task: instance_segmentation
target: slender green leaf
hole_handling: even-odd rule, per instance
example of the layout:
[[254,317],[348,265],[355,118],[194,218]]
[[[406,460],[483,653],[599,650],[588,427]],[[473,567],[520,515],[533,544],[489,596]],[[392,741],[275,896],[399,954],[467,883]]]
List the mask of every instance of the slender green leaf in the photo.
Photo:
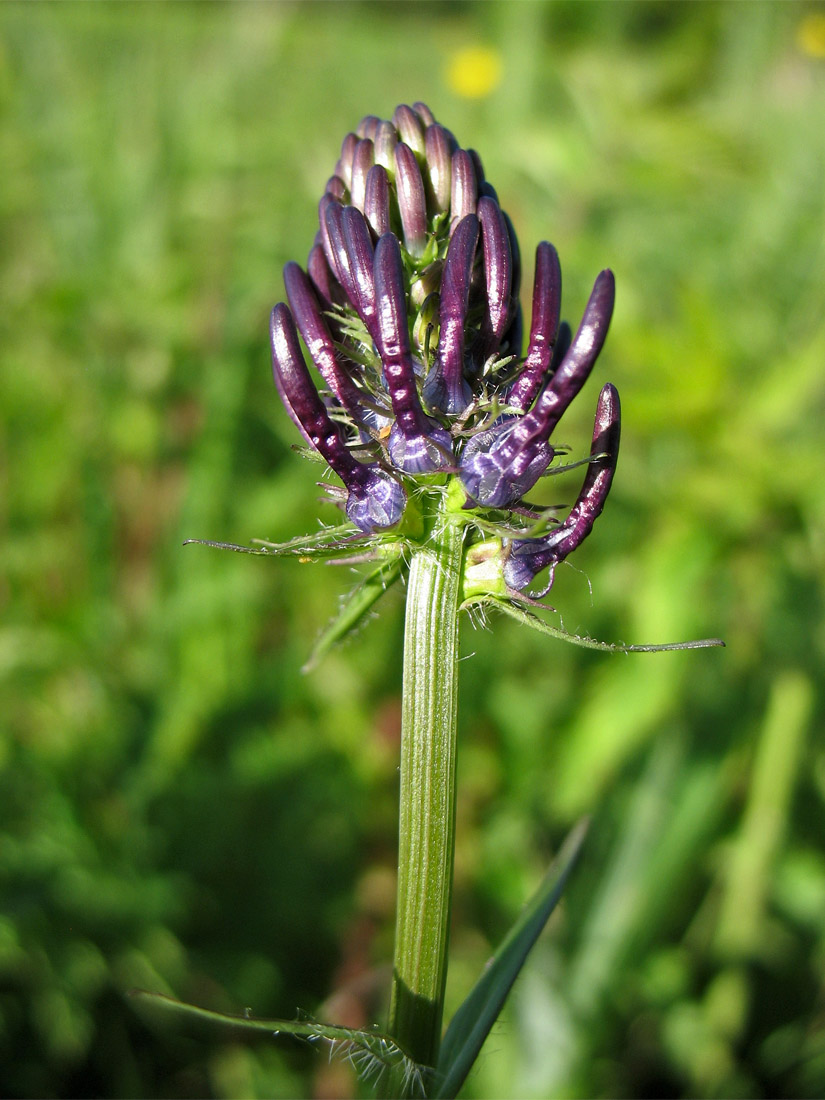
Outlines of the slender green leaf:
[[583,845],[589,822],[584,818],[570,833],[535,895],[525,908],[475,985],[450,1022],[442,1044],[437,1069],[441,1079],[434,1095],[446,1100],[456,1096],[499,1014],[508,995],[529,953],[558,902]]
[[320,1023],[311,1019],[298,1020],[262,1019],[247,1015],[239,1016],[215,1012],[182,1002],[162,994],[135,989],[129,995],[149,1022],[162,1023],[168,1018],[173,1025],[197,1031],[223,1029],[235,1040],[276,1040],[285,1034],[311,1043],[328,1043],[331,1053],[348,1059],[362,1080],[376,1083],[392,1069],[402,1074],[411,1095],[424,1095],[422,1068],[416,1065],[392,1037],[377,1030],[359,1030]]
[[380,598],[401,577],[402,561],[400,556],[388,561],[382,561],[380,565],[366,576],[350,593],[343,598],[337,613],[322,632],[302,670],[307,672],[313,669],[328,652],[361,624]]

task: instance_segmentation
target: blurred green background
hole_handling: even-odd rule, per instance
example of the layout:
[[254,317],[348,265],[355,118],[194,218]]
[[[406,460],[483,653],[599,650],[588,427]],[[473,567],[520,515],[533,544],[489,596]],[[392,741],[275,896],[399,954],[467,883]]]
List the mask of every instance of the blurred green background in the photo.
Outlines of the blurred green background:
[[450,1004],[460,1001],[575,819],[595,815],[587,853],[567,900],[539,945],[465,1089],[466,1097],[822,1096],[825,1091],[825,753],[822,742],[825,344],[825,6],[793,3],[415,3],[0,6],[0,555],[0,1094],[8,1096],[352,1096],[348,1069],[298,1045],[248,1048],[149,1030],[123,994],[133,986],[165,991],[214,1009],[291,1017],[299,1008],[335,1022],[383,1021],[392,931],[402,603],[397,595],[355,640],[305,677],[298,670],[352,577],[340,570],[180,546],[185,537],[284,540],[317,524],[316,468],[294,456],[295,433],[274,397],[268,358],[267,311],[282,295],[282,263],[305,257],[315,231],[316,203],[345,134],[366,112],[388,117],[397,103],[424,99],[464,145],[476,147],[520,235],[529,285],[536,241],[553,240],[565,271],[564,315],[577,324],[595,273],[608,264],[617,273],[617,310],[605,352],[562,434],[584,455],[598,388],[609,378],[622,392],[625,437],[613,494],[593,537],[558,576],[552,597],[565,626],[608,640],[651,642],[721,634],[727,650],[625,657],[581,652],[496,620],[486,633],[465,625],[461,688],[457,876]]

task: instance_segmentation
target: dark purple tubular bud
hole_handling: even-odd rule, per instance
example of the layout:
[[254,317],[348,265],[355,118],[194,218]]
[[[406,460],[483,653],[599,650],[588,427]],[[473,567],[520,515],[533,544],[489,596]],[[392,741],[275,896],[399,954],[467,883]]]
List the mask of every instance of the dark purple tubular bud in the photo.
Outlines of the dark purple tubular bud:
[[470,388],[464,377],[464,333],[473,263],[479,235],[479,219],[473,214],[468,214],[456,227],[447,249],[441,284],[439,313],[440,325],[437,359],[424,384],[424,397],[430,407],[456,416],[465,410],[471,399]]
[[529,408],[548,376],[559,326],[561,295],[561,271],[558,256],[554,247],[547,242],[541,242],[537,247],[530,336],[527,355],[522,371],[507,395],[507,403],[525,410]]
[[287,307],[282,303],[274,308],[271,318],[273,373],[277,387],[289,412],[310,444],[318,451],[343,482],[349,494],[346,506],[348,518],[361,530],[367,532],[396,525],[403,513],[406,499],[402,486],[376,465],[365,465],[358,462],[347,448],[313,385],[301,351],[295,326]]
[[388,445],[390,457],[398,468],[409,474],[433,472],[451,467],[451,440],[448,432],[424,414],[418,395],[409,339],[402,261],[399,242],[391,231],[380,238],[375,249],[374,280],[378,321],[377,345],[383,364],[385,379],[396,419],[390,434]]
[[436,121],[434,116],[428,106],[422,102],[419,101],[413,104],[413,109],[419,117],[424,127],[426,127],[434,125]]
[[326,235],[324,242],[328,253],[327,258],[344,292],[345,301],[358,313],[373,341],[376,337],[376,328],[374,290],[372,281],[373,247],[369,228],[362,213],[352,206],[343,207],[336,203],[330,203],[324,211]]
[[325,193],[331,194],[336,199],[342,202],[346,201],[348,190],[346,185],[340,177],[333,175],[327,182],[325,189]]
[[368,224],[363,214],[353,206],[343,208],[342,219],[344,238],[356,297],[353,302],[371,337],[375,340],[377,331],[376,324],[375,298],[373,279],[374,249]]
[[337,263],[334,254],[333,244],[330,238],[329,228],[327,220],[327,211],[332,208],[336,208],[340,212],[342,205],[331,193],[325,192],[319,202],[318,208],[320,237],[326,259],[332,273],[338,278]]
[[482,504],[497,508],[508,507],[529,491],[552,459],[554,452],[548,441],[552,431],[588,376],[603,345],[612,312],[614,299],[614,281],[612,273],[607,269],[598,276],[586,308],[582,322],[567,354],[530,412],[502,423],[470,440],[461,457],[461,479],[469,495]]
[[440,126],[435,124],[428,127],[425,133],[425,160],[426,164],[425,181],[428,199],[434,213],[441,213],[449,209],[451,196],[451,175],[452,145],[446,130]]
[[394,179],[395,167],[394,151],[398,141],[398,136],[394,126],[388,121],[381,121],[373,138],[376,164],[380,164],[385,168],[392,179]]
[[502,211],[509,236],[512,265],[512,290],[513,302],[517,304],[519,300],[519,295],[521,284],[521,277],[522,269],[520,248],[513,224],[509,216],[506,211]]
[[367,177],[364,207],[364,213],[375,236],[379,237],[390,230],[390,194],[388,177],[385,167],[376,163],[370,170]]
[[618,393],[613,385],[607,383],[601,392],[597,407],[590,458],[584,483],[575,504],[566,519],[549,535],[539,539],[514,540],[511,544],[504,568],[504,580],[514,590],[522,590],[528,586],[536,575],[549,566],[551,570],[545,593],[552,585],[555,566],[577,548],[590,533],[597,518],[601,513],[608,495],[617,463],[620,437],[620,406]]
[[477,182],[480,188],[485,181],[485,175],[483,166],[479,153],[474,149],[470,148],[467,151],[473,163]]
[[511,305],[512,269],[509,240],[506,223],[498,203],[488,197],[481,197],[478,203],[478,216],[482,236],[487,303],[482,322],[483,356],[484,360],[497,351],[508,322]]
[[451,171],[451,231],[455,232],[455,226],[467,215],[476,213],[478,198],[478,183],[472,159],[466,150],[458,149],[452,154]]
[[367,115],[361,121],[356,129],[356,134],[362,138],[373,139],[377,128],[381,121],[377,116],[371,115]]
[[413,150],[403,142],[399,142],[395,149],[396,180],[397,196],[405,243],[408,252],[415,257],[422,255],[427,242],[427,224],[425,192],[420,170]]
[[417,113],[410,107],[406,105],[400,105],[395,110],[392,121],[396,128],[401,140],[417,154],[422,157],[425,151],[424,134],[424,128],[421,120]]
[[343,179],[348,188],[350,187],[352,175],[352,161],[356,145],[360,139],[358,135],[354,133],[348,133],[344,139],[341,149],[341,155],[336,165],[335,174]]
[[310,251],[307,263],[308,274],[326,312],[331,308],[333,303],[339,300],[341,296],[341,292],[327,261],[322,244],[317,242]]
[[357,419],[361,419],[361,393],[341,363],[336,351],[334,342],[309,279],[297,263],[289,261],[284,269],[284,279],[290,310],[311,358],[327,385],[341,405]]
[[374,149],[373,142],[368,139],[364,139],[356,146],[353,157],[352,180],[350,191],[352,205],[363,211],[364,207],[367,175],[374,162]]

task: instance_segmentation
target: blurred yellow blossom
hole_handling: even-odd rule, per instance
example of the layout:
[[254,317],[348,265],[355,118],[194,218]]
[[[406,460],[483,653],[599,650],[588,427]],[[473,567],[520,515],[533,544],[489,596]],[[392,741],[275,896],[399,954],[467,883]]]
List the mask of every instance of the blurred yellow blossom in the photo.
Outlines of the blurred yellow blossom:
[[501,81],[503,72],[503,61],[499,51],[491,47],[475,45],[465,47],[456,51],[448,58],[446,66],[446,81],[451,90],[463,98],[482,98],[492,93]]
[[796,40],[798,48],[805,54],[813,58],[825,59],[825,13],[819,12],[807,14],[797,25]]

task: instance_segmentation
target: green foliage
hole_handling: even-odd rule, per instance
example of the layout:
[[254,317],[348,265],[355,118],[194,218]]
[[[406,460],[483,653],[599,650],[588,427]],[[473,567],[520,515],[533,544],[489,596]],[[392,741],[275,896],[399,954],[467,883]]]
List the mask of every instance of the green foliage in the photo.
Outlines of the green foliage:
[[[344,134],[364,114],[422,98],[482,159],[519,232],[527,277],[539,238],[556,243],[565,273],[564,315],[578,318],[595,273],[609,264],[617,276],[617,310],[594,387],[563,424],[572,459],[586,455],[596,391],[606,372],[622,393],[624,441],[609,509],[552,590],[560,627],[601,639],[653,642],[720,634],[725,652],[610,655],[572,649],[496,615],[490,631],[465,630],[461,682],[457,878],[447,1017],[463,1000],[573,821],[592,811],[592,831],[569,895],[534,953],[462,1096],[823,1095],[825,1087],[822,1023],[825,755],[814,733],[822,723],[825,486],[820,475],[825,397],[825,222],[823,215],[825,68],[807,4],[525,3],[475,5],[4,5],[0,10],[0,410],[0,729],[0,1093],[21,1096],[295,1096],[347,1088],[346,1069],[289,1040],[273,1050],[150,1032],[123,995],[134,986],[165,992],[219,1012],[290,1018],[300,1006],[320,1021],[356,1027],[385,1021],[395,853],[401,618],[392,592],[356,638],[304,677],[299,672],[353,577],[328,566],[182,547],[184,538],[283,542],[314,528],[319,467],[299,461],[268,375],[267,320],[288,258],[304,259],[315,231],[315,206]],[[443,74],[456,49],[476,42],[497,47],[505,78],[487,99],[460,99]],[[577,473],[549,481],[547,505],[576,497]]]

